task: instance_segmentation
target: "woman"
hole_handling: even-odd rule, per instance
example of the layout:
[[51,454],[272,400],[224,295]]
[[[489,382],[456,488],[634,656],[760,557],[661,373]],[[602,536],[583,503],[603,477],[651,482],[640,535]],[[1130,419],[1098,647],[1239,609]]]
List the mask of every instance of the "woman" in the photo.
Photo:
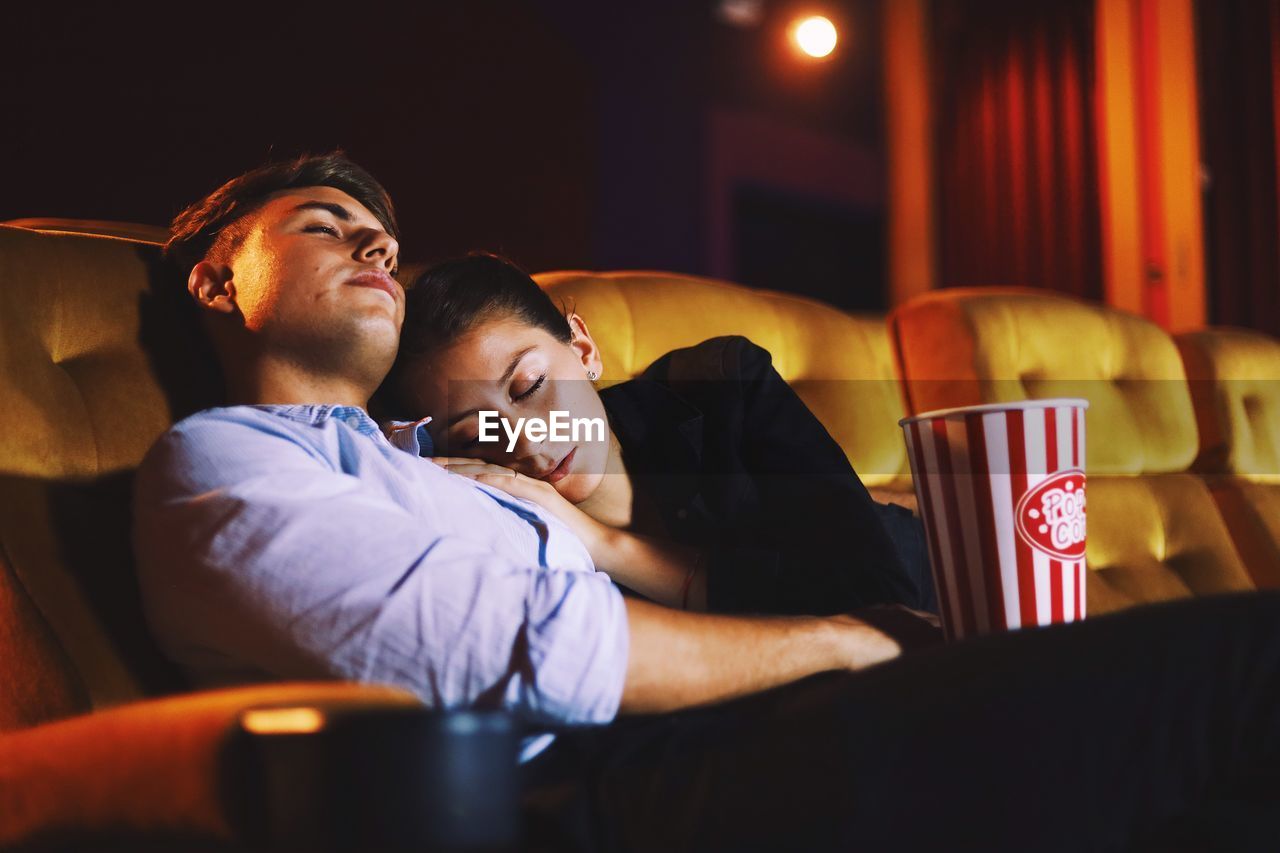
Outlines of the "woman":
[[[669,606],[718,611],[829,614],[882,603],[936,610],[918,523],[906,510],[874,503],[837,444],[771,365],[769,353],[742,337],[718,338],[664,355],[638,378],[597,392],[593,382],[602,372],[601,354],[580,314],[562,312],[528,275],[497,256],[476,255],[443,263],[427,272],[409,292],[399,357],[384,389],[384,404],[400,417],[433,416],[429,429],[437,463],[541,505],[567,523],[583,539],[597,565],[622,585]],[[578,419],[601,429],[533,440],[510,426],[551,420],[555,411],[566,425]]]

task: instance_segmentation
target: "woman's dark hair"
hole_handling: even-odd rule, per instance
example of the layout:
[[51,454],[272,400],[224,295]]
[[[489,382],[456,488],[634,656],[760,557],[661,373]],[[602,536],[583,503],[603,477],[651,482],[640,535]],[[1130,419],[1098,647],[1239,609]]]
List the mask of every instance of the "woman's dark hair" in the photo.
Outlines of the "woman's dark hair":
[[165,256],[188,272],[193,265],[207,258],[222,259],[234,253],[248,232],[246,216],[253,212],[272,194],[282,190],[308,187],[325,186],[343,191],[369,210],[392,237],[399,238],[398,226],[390,197],[380,184],[365,170],[348,159],[341,150],[321,155],[303,155],[289,161],[269,163],[230,180],[204,198],[192,204],[175,217],[170,226],[171,236],[164,248]]
[[484,321],[500,318],[510,318],[544,330],[562,343],[569,343],[573,336],[565,314],[529,275],[509,260],[494,254],[477,252],[437,264],[424,271],[407,290],[405,315],[396,362],[374,401],[383,413],[398,411],[399,380],[408,364],[449,346]]
[[571,329],[564,313],[531,277],[509,260],[490,253],[474,253],[467,256],[445,261],[426,270],[407,291],[405,317],[400,340],[400,358],[415,358],[448,346],[482,322],[493,318],[510,318],[544,330],[563,343],[571,342]]

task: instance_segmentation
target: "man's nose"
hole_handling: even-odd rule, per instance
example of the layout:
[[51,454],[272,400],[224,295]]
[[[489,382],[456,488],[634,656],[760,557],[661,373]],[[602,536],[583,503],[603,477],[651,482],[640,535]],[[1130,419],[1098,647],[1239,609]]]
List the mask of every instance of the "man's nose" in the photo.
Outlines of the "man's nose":
[[389,274],[394,270],[399,248],[397,240],[387,232],[380,229],[368,229],[366,238],[361,242],[358,252],[359,260],[369,263],[380,263]]

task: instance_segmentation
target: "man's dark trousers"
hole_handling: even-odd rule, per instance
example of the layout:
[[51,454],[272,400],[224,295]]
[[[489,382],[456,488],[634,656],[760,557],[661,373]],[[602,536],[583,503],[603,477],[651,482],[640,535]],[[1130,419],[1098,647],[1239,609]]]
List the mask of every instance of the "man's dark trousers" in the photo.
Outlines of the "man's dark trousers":
[[1280,592],[1215,597],[1143,607],[1078,623],[938,646],[856,674],[830,673],[723,705],[649,717],[625,718],[608,727],[563,733],[549,750],[525,766],[525,815],[530,849],[653,850],[973,850],[977,851],[1198,850],[1280,850]]

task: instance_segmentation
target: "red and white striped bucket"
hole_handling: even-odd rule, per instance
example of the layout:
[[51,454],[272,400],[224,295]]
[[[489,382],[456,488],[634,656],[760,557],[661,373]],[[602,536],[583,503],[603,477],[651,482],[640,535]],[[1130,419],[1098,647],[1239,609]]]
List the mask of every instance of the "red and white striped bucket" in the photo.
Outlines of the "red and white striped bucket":
[[930,552],[930,559],[946,637],[955,639],[1024,627],[1075,621],[1085,617],[1086,591],[1085,410],[1089,403],[1082,399],[1051,399],[967,407],[929,412],[901,420]]

